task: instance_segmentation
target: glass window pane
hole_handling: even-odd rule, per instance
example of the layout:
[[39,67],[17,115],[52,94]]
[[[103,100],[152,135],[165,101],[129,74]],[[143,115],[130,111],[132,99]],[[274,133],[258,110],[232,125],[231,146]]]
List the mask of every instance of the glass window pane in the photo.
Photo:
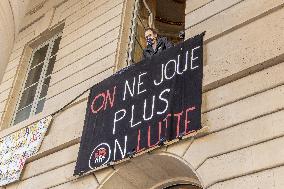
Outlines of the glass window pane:
[[53,48],[51,55],[51,56],[57,53],[57,51],[58,51],[61,38],[62,37],[59,37],[55,40]]
[[38,82],[40,77],[43,65],[44,64],[42,64],[38,66],[29,71],[25,86],[25,88],[29,87],[30,86],[34,83]]
[[49,62],[46,75],[47,75],[47,76],[51,74],[55,63],[56,57],[57,56],[55,56],[51,58]]
[[45,80],[43,84],[41,93],[40,98],[45,97],[47,95],[48,87],[49,87],[50,77],[46,78],[45,79]]
[[42,112],[44,105],[45,101],[45,97],[44,99],[41,99],[38,103],[36,111],[36,114]]
[[32,103],[34,99],[37,87],[38,84],[35,85],[25,90],[24,91],[21,98],[20,104],[18,108],[19,109],[20,109]]
[[32,105],[31,107],[31,105],[17,112],[15,117],[14,124],[14,125],[25,120],[29,117],[31,110]]
[[49,44],[46,45],[35,52],[33,58],[31,65],[31,68],[35,66],[44,61],[48,47]]

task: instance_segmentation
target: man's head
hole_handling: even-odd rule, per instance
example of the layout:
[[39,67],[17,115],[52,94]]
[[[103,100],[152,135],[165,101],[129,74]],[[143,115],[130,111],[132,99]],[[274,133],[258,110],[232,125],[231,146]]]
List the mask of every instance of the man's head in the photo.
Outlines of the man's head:
[[147,44],[148,45],[152,46],[152,45],[157,43],[157,32],[152,28],[147,28],[145,31],[145,37]]

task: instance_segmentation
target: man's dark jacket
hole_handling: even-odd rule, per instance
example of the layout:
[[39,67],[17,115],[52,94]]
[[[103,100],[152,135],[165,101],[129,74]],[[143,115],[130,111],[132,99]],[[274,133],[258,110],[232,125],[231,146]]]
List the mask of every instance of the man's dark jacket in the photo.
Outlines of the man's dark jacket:
[[173,46],[173,44],[172,43],[168,41],[166,37],[159,37],[157,42],[157,46],[155,50],[154,50],[151,45],[150,47],[149,44],[143,51],[142,60],[143,60],[161,52]]

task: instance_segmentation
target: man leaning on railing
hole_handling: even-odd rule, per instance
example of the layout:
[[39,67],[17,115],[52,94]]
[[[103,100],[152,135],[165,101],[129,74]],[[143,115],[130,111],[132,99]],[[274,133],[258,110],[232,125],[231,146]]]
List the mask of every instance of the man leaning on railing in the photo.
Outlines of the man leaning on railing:
[[173,46],[173,44],[169,41],[168,41],[166,37],[158,37],[157,32],[152,28],[147,28],[145,31],[145,38],[147,43],[147,47],[143,50],[142,60],[143,60],[161,52]]

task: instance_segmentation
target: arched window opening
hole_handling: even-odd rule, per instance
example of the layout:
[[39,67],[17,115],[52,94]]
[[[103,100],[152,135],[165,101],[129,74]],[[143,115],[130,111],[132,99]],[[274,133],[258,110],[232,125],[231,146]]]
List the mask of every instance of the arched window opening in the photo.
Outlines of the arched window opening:
[[186,184],[178,184],[174,185],[164,188],[165,189],[202,189],[199,187],[194,185]]
[[145,29],[150,27],[155,29],[158,33],[159,36],[165,37],[174,44],[179,43],[182,39],[180,33],[184,31],[185,24],[185,0],[136,0],[133,15],[130,41],[128,59],[128,64],[136,63],[141,60],[143,50],[146,46],[146,42],[144,36]]

